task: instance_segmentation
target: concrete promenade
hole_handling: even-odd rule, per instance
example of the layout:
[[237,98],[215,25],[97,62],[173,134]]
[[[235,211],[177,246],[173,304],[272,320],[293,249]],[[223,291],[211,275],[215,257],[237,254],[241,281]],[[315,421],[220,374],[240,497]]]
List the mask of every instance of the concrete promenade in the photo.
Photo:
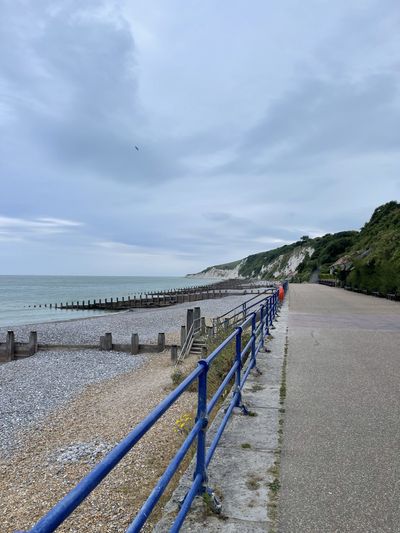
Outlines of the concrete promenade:
[[287,392],[281,463],[281,486],[278,531],[282,533],[331,533],[335,532],[400,533],[400,303],[317,285],[291,285],[289,292],[289,345],[287,365]]

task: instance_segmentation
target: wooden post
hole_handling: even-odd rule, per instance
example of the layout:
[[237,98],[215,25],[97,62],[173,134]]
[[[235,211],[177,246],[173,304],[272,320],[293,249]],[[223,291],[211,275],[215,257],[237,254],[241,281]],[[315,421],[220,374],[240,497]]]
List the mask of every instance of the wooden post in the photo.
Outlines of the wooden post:
[[205,334],[206,329],[205,318],[206,317],[201,317],[200,320],[200,331],[202,335]]
[[188,309],[187,311],[187,315],[186,328],[187,334],[188,334],[193,323],[193,309]]
[[186,327],[187,326],[183,325],[181,326],[180,343],[181,348],[182,348],[185,342],[186,338]]
[[100,338],[100,350],[107,351],[111,351],[112,349],[112,333],[105,333],[105,335],[101,337]]
[[137,333],[133,333],[131,336],[131,354],[135,355],[139,353],[139,337]]
[[207,326],[206,329],[207,333],[207,337],[210,338],[212,338],[213,334],[213,327],[211,326]]
[[31,331],[29,336],[28,347],[28,355],[31,356],[35,354],[38,350],[37,333],[36,331]]
[[176,363],[178,355],[178,349],[177,345],[172,345],[171,348],[171,361],[174,363]]
[[6,341],[6,361],[11,361],[15,359],[15,338],[14,331],[9,331],[7,332]]
[[159,333],[158,336],[158,351],[160,352],[164,351],[165,347],[165,333]]
[[193,315],[194,327],[194,332],[198,332],[200,329],[200,322],[201,312],[200,307],[196,307],[195,306]]

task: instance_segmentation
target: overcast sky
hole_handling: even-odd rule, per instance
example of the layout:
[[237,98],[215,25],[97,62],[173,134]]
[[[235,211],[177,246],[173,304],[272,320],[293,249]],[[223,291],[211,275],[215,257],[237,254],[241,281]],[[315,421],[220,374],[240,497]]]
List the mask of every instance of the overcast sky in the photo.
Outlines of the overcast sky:
[[400,198],[400,5],[398,0],[287,0],[283,2],[260,0],[34,0],[0,0],[0,274],[181,275],[295,241],[304,234],[312,236],[348,229],[359,229],[379,204]]

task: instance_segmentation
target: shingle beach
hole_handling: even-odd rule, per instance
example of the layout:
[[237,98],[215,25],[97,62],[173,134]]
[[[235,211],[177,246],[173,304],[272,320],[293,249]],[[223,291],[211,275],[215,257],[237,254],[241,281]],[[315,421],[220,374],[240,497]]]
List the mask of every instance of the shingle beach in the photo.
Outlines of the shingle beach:
[[[54,350],[0,365],[0,487],[2,495],[1,522],[6,533],[29,527],[65,494],[97,462],[172,390],[171,373],[173,369],[169,353],[132,355],[113,351],[103,352],[96,350]],[[176,420],[184,413],[193,413],[196,393],[187,392],[160,420],[147,436],[139,442],[117,469],[70,518],[60,531],[98,532],[123,531],[168,463],[183,436],[176,432]],[[178,338],[181,324],[185,323],[187,309],[199,305],[203,316],[212,318],[220,315],[252,297],[248,294],[176,305],[169,308],[116,313],[94,318],[13,327],[17,339],[27,336],[30,330],[38,330],[39,341],[50,343],[84,343],[97,342],[100,335],[111,331],[116,342],[127,342],[132,332],[138,332],[142,341],[155,342],[158,332],[165,332],[168,339]],[[185,363],[188,369],[197,363],[193,357]],[[150,524],[143,531],[152,530]]]
[[[146,355],[134,356],[124,353],[89,350],[70,351],[56,350],[49,352],[40,352],[29,358],[0,365],[0,454],[16,447],[15,435],[20,431],[43,419],[51,410],[65,404],[88,385],[111,379],[141,366],[146,359]],[[158,332],[165,332],[169,338],[178,341],[180,325],[185,323],[186,310],[196,305],[200,305],[203,316],[215,317],[249,299],[249,295],[227,297],[177,305],[162,309],[125,311],[92,318],[19,326],[13,327],[17,339],[25,339],[33,328],[38,331],[39,342],[81,344],[98,342],[100,335],[111,331],[116,342],[128,342],[132,332],[138,332],[141,341],[156,342]],[[0,331],[1,338],[5,336],[6,328]]]

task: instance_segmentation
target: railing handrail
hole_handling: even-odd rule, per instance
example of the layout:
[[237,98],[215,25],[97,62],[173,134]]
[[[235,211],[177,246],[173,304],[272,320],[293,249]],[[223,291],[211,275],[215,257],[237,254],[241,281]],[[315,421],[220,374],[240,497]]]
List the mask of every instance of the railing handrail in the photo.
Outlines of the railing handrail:
[[225,317],[237,309],[242,308],[243,308],[244,304],[246,307],[248,303],[257,298],[258,298],[264,294],[274,292],[275,289],[272,287],[268,287],[260,293],[257,294],[248,300],[239,304],[235,307],[229,310],[223,314],[217,317],[215,317],[215,320],[219,320]]
[[[278,302],[278,290],[276,290],[260,305],[259,310],[249,315],[243,323],[227,336],[217,348],[205,359],[200,360],[197,367],[141,422],[112,450],[63,498],[43,517],[31,528],[30,533],[52,533],[96,487],[158,420],[178,399],[194,381],[198,379],[198,391],[197,414],[195,424],[159,480],[152,492],[128,528],[127,533],[137,533],[146,521],[193,442],[197,436],[196,466],[192,485],[185,499],[170,531],[178,532],[195,497],[207,490],[207,475],[206,471],[234,407],[242,407],[241,390],[252,368],[256,367],[256,357],[264,342],[264,338],[268,333],[276,314]],[[208,370],[218,356],[235,339],[235,361],[211,399],[207,401],[207,376]],[[233,377],[235,377],[235,387],[229,406],[207,452],[206,449],[206,436],[208,417],[217,404],[219,399]],[[242,346],[242,332],[251,326],[251,336],[245,347]]]
[[[268,297],[260,298],[262,295],[267,294],[269,295],[275,292],[268,289],[252,298],[233,308],[224,314],[219,316],[220,317],[213,318],[213,328],[215,332],[218,331],[219,327],[224,325],[225,320],[228,321],[229,326],[234,326],[239,323],[240,319],[232,322],[236,317],[242,317],[242,320],[247,317],[250,311],[255,307],[268,299]],[[241,309],[241,311],[233,315],[229,314],[238,309]],[[257,298],[257,301],[249,306],[247,304]],[[224,318],[224,322],[220,321]]]
[[176,363],[176,365],[185,358],[186,354],[190,351],[193,341],[194,333],[194,321],[187,334],[185,341],[182,346],[178,357]]

